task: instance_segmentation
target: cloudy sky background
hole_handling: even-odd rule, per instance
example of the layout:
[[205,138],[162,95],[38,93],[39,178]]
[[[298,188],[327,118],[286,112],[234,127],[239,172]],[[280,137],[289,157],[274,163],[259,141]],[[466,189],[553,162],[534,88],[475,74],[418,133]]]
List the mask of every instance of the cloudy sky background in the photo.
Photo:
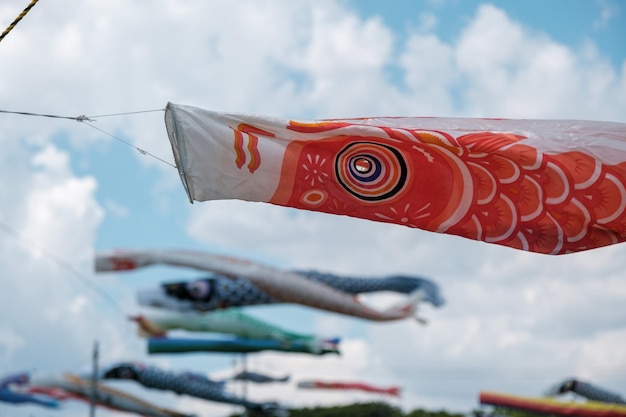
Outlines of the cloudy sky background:
[[[166,280],[199,276],[196,272],[160,266],[125,274],[93,274],[93,250],[116,248],[189,248],[240,256],[280,267],[311,268],[339,273],[369,275],[403,273],[428,277],[439,283],[448,302],[442,309],[423,308],[429,324],[423,327],[412,321],[376,324],[296,306],[255,307],[250,313],[292,330],[344,337],[341,358],[269,353],[248,356],[248,369],[299,378],[354,380],[404,387],[401,401],[352,393],[297,391],[294,385],[248,386],[249,398],[309,406],[384,399],[407,410],[419,407],[465,412],[477,406],[479,390],[495,390],[522,395],[539,395],[550,385],[573,375],[626,395],[626,246],[620,245],[562,257],[549,257],[391,225],[238,201],[220,201],[189,204],[175,169],[116,140],[112,135],[173,163],[161,111],[122,116],[96,117],[92,127],[69,120],[0,114],[0,371],[44,373],[89,371],[93,342],[99,340],[102,366],[121,360],[139,360],[176,370],[190,370],[221,378],[235,372],[233,355],[146,356],[145,345],[123,314],[138,313],[134,290]],[[43,1],[0,43],[0,110],[94,116],[164,108],[168,101],[221,111],[257,113],[286,118],[370,116],[444,116],[586,119],[626,122],[626,3],[614,1],[489,2],[449,0],[379,2],[375,1],[142,1]],[[140,388],[129,382],[114,384],[162,405],[203,416],[223,416],[236,409]],[[0,404],[0,416],[53,416],[61,413],[33,407]],[[5,0],[0,5],[0,24],[3,30],[26,5],[27,1]],[[68,404],[64,416],[82,416],[88,411],[84,404]],[[385,306],[390,297],[371,297],[367,301]],[[98,416],[118,415],[99,410]]]

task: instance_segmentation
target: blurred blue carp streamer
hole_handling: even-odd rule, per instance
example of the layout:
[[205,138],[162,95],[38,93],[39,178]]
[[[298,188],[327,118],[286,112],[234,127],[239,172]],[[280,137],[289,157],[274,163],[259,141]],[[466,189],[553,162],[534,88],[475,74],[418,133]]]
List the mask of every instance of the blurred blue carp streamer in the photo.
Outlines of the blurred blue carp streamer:
[[26,373],[20,373],[16,374],[8,375],[0,379],[0,402],[15,404],[35,404],[49,408],[60,408],[60,402],[49,396],[30,392],[25,386],[28,382],[30,376]]

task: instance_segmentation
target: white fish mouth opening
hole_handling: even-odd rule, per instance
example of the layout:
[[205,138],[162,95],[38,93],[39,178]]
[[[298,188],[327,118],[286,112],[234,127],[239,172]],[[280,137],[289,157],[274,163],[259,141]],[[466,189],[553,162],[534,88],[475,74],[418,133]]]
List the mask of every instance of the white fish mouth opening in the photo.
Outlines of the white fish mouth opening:
[[145,288],[137,291],[136,296],[138,303],[143,306],[185,312],[189,312],[194,310],[192,303],[190,301],[180,300],[170,296],[161,288]]

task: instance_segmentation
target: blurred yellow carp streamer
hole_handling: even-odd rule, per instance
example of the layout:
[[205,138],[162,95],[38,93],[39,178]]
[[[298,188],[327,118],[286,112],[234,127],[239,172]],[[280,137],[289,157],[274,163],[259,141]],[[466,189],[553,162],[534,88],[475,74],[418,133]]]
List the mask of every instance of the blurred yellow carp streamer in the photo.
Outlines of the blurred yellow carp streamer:
[[559,401],[549,399],[524,397],[492,392],[479,392],[479,399],[480,404],[497,406],[515,410],[529,411],[533,413],[571,417],[626,417],[626,406],[615,404],[594,401],[590,401],[583,403]]
[[230,199],[267,202],[279,205],[397,224],[545,254],[564,254],[606,246],[626,240],[626,123],[590,121],[391,117],[309,121],[284,120],[254,115],[218,113],[168,102],[165,115],[166,127],[182,182],[191,201]]

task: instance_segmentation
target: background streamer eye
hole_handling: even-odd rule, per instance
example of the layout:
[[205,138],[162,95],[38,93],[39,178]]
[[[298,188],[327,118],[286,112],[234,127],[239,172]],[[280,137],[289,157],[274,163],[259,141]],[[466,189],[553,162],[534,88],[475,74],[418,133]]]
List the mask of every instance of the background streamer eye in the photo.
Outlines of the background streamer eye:
[[362,201],[376,202],[390,199],[400,192],[405,186],[408,173],[407,164],[402,154],[397,150],[387,145],[369,142],[356,142],[348,145],[339,152],[335,161],[335,173],[338,183],[349,193]]
[[187,290],[192,299],[202,300],[206,299],[210,296],[211,292],[211,287],[209,282],[205,280],[198,280],[187,284]]

